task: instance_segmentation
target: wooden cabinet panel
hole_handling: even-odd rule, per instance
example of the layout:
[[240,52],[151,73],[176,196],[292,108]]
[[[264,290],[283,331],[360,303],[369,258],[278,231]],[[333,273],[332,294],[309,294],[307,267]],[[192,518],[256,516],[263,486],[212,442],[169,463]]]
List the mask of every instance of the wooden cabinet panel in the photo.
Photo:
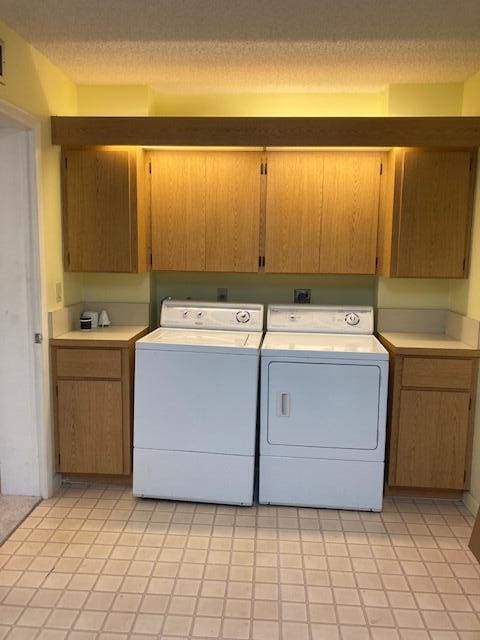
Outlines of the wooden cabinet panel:
[[260,174],[261,158],[260,153],[227,151],[207,153],[205,158],[206,168],[206,271],[235,272],[258,272],[260,203]]
[[265,268],[266,272],[287,273],[317,273],[319,269],[320,241],[320,232],[323,198],[324,153],[318,152],[279,152],[268,153],[268,167],[266,209],[266,261]]
[[405,357],[403,363],[402,386],[456,389],[470,390],[474,368],[472,360],[467,360],[443,358],[433,358]]
[[56,368],[57,376],[62,377],[106,378],[120,378],[122,374],[121,355],[121,350],[101,349],[97,348],[93,349],[56,348]]
[[468,151],[429,151],[409,150],[404,152],[401,191],[396,204],[399,209],[396,253],[396,268],[393,274],[400,277],[438,277],[461,278],[465,276],[468,258],[472,196],[472,154]]
[[158,152],[150,154],[151,166],[152,255],[152,269],[157,270],[190,271],[205,271],[205,246],[206,200],[205,188],[206,174],[205,154],[201,152],[181,152]]
[[132,211],[132,201],[136,204],[136,193],[133,193],[133,187],[136,183],[135,176],[130,175],[136,171],[134,153],[128,150],[109,150],[74,149],[64,152],[63,187],[64,198],[63,210],[65,265],[67,271],[88,271],[131,272],[138,269],[136,249],[136,211]]
[[466,465],[470,394],[461,392],[402,390],[400,397],[396,470],[396,485],[400,486],[445,489],[462,489],[464,485],[464,476]]
[[85,473],[120,474],[124,472],[123,448],[122,383],[118,381],[96,381],[58,380],[57,391],[59,470],[74,473]]
[[322,209],[319,271],[323,273],[354,274],[375,274],[376,264],[381,155],[377,153],[351,152],[325,153],[324,168],[323,202]]

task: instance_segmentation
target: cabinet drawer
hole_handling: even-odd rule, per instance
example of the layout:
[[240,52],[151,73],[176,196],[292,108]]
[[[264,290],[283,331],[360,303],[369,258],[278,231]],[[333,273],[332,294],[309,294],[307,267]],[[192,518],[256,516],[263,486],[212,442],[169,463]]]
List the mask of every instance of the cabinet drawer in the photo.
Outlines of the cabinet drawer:
[[402,386],[413,387],[439,388],[458,389],[470,389],[472,383],[473,365],[473,361],[464,359],[436,358],[405,357],[403,363]]
[[116,379],[121,378],[122,371],[121,360],[121,351],[118,349],[90,349],[56,348],[56,365],[58,377],[99,378],[112,378]]

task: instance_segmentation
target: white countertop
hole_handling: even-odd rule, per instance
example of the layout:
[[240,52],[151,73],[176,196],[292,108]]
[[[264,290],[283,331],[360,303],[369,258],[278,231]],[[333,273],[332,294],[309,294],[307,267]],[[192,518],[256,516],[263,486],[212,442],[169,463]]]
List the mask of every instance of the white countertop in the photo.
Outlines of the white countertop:
[[440,349],[475,350],[472,346],[445,334],[437,333],[392,332],[382,331],[378,334],[387,340],[394,346],[398,348]]
[[55,340],[83,340],[87,341],[96,340],[119,341],[129,341],[149,327],[142,325],[118,325],[116,326],[112,326],[89,330],[73,330],[56,337]]

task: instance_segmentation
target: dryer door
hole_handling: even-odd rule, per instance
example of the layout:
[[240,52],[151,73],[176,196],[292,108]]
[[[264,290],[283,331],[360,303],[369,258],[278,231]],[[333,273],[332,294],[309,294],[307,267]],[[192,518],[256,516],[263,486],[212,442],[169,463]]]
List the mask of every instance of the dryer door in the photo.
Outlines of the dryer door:
[[[268,429],[267,439],[270,444],[309,448],[376,450],[379,438],[379,398],[381,373],[378,365],[352,364],[281,362],[271,362],[269,366]],[[304,455],[314,457],[305,450]]]

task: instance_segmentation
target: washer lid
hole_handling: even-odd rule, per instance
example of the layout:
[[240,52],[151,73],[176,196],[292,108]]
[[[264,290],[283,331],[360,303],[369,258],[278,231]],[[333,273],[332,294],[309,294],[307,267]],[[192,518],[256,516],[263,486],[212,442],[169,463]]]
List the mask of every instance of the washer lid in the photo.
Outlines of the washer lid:
[[215,353],[257,354],[260,346],[262,334],[258,332],[248,332],[169,328],[161,327],[136,342],[136,349],[166,350],[173,351],[205,352],[210,351]]
[[261,351],[263,356],[273,356],[277,355],[288,356],[340,359],[365,359],[388,360],[388,353],[377,339],[371,335],[351,335],[323,333],[302,333],[278,332],[266,332]]

